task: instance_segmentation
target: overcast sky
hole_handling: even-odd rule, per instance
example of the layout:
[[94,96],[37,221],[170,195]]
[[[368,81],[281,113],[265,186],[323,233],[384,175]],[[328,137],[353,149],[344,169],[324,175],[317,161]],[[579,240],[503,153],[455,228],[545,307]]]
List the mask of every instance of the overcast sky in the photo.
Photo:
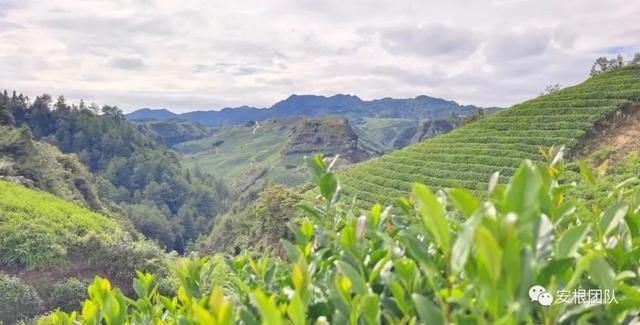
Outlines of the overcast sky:
[[354,94],[366,99],[385,97],[414,97],[422,94],[456,100],[464,104],[508,106],[536,95],[548,84],[570,85],[585,79],[595,57],[620,53],[629,58],[640,49],[640,2],[633,0],[533,0],[449,1],[324,0],[142,1],[0,0],[0,88],[15,89],[31,96],[46,92],[55,95],[64,94],[68,99],[117,105],[128,112],[141,107],[167,108],[175,112],[245,105],[265,107],[292,94]]

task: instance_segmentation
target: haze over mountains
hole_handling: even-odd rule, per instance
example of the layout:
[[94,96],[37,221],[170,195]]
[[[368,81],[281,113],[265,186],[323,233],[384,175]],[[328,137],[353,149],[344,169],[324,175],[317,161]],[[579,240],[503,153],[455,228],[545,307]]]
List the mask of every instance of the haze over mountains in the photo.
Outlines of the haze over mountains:
[[[460,116],[467,115],[478,111],[480,107],[472,105],[461,105],[454,101],[422,95],[414,98],[404,99],[385,98],[367,101],[353,95],[338,94],[330,97],[313,95],[292,95],[268,108],[260,108],[245,106],[230,108],[224,108],[218,111],[194,111],[180,114],[176,114],[165,109],[158,109],[144,108],[125,115],[130,120],[160,120],[173,119],[194,121],[206,126],[213,127],[242,124],[253,121],[298,116],[312,117],[334,115],[342,116],[352,120],[365,117],[386,118],[396,118],[418,120],[450,117],[453,114]],[[484,110],[494,111],[498,109],[492,107]]]

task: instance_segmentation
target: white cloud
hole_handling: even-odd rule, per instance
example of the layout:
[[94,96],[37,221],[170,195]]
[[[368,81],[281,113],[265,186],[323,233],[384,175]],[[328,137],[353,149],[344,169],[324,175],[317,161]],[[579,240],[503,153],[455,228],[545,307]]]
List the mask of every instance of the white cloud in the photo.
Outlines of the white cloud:
[[464,103],[490,106],[512,104],[536,95],[549,83],[569,85],[585,79],[592,61],[598,56],[622,51],[627,57],[640,49],[640,32],[633,22],[640,21],[640,3],[622,0],[513,0],[476,1],[328,0],[213,1],[131,0],[0,0],[0,86],[24,92],[32,96],[45,92],[106,104],[116,104],[128,111],[141,107],[163,107],[178,111],[245,105],[267,106],[293,93],[333,94],[350,93],[369,99],[383,97],[411,97],[423,94],[451,99]]
[[379,30],[381,46],[393,54],[400,55],[413,54],[427,58],[432,57],[444,58],[444,56],[451,57],[463,57],[468,55],[476,49],[478,45],[478,41],[470,30],[463,28],[459,28],[442,25],[429,25],[425,26],[402,26]]

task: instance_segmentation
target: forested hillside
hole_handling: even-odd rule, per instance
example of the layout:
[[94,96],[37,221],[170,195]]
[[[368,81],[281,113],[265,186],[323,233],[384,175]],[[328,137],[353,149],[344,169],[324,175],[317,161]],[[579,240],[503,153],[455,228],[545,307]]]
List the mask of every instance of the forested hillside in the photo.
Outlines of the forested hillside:
[[32,188],[44,190],[66,200],[78,203],[93,210],[102,210],[104,207],[98,195],[96,187],[93,181],[93,177],[86,167],[80,163],[76,156],[63,154],[54,146],[33,140],[28,127],[15,128],[0,125],[0,178]]
[[471,190],[484,191],[490,175],[497,171],[502,176],[499,181],[505,184],[523,159],[542,161],[539,148],[550,146],[565,146],[569,153],[579,143],[597,130],[599,123],[605,121],[621,110],[640,100],[640,65],[632,64],[626,67],[596,75],[581,84],[524,102],[438,137],[354,166],[341,173],[345,195],[357,198],[366,205],[378,202],[391,203],[393,199],[409,192],[412,182],[420,182],[436,188],[464,187]]
[[[5,123],[29,128],[34,138],[53,145],[65,153],[74,153],[83,164],[93,173],[100,200],[115,204],[111,209],[122,210],[129,217],[138,230],[149,237],[157,240],[165,247],[182,252],[186,242],[208,232],[212,221],[216,215],[227,208],[227,191],[225,185],[210,176],[186,169],[180,163],[177,156],[148,135],[140,132],[125,120],[123,114],[117,107],[107,106],[100,108],[94,105],[68,105],[62,96],[54,102],[49,95],[38,96],[32,103],[25,96],[13,94],[9,96],[6,91],[0,98],[0,109]],[[0,138],[10,137],[10,134],[1,134]],[[47,185],[40,188],[47,190]]]
[[180,143],[201,139],[211,134],[214,130],[202,126],[197,122],[173,120],[151,120],[149,121],[136,121],[132,122],[136,125],[137,130],[156,138],[161,142],[170,147]]

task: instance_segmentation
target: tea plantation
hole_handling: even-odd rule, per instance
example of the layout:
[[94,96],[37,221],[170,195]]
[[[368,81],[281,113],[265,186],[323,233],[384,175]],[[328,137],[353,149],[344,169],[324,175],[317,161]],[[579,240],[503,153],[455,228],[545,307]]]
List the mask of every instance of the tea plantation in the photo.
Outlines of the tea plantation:
[[41,269],[64,260],[70,247],[77,245],[91,236],[95,236],[103,240],[111,240],[122,234],[123,230],[115,221],[110,218],[62,200],[48,193],[33,191],[21,186],[0,180],[0,267],[17,267],[31,269]]
[[539,162],[543,157],[538,153],[541,147],[565,145],[569,152],[601,121],[605,120],[626,104],[640,100],[640,65],[631,65],[624,68],[595,76],[580,84],[554,93],[527,101],[436,138],[351,167],[341,173],[343,192],[347,197],[356,197],[363,207],[378,202],[391,203],[393,199],[408,194],[412,182],[420,182],[435,188],[446,188],[461,187],[475,191],[485,191],[490,174],[497,171],[503,176],[500,181],[504,184],[524,158]]

